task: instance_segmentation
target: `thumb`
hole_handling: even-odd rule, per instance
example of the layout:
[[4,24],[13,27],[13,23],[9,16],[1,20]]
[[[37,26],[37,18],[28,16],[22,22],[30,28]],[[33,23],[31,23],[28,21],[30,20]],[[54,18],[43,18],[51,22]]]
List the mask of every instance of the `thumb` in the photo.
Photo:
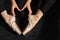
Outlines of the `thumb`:
[[20,10],[23,11],[27,6],[27,4],[25,4],[23,8]]
[[30,5],[28,5],[29,16],[30,14],[31,16],[32,12]]
[[19,12],[20,10],[18,6],[17,5],[16,7]]
[[14,8],[12,8],[11,13],[13,16],[16,16],[14,10]]

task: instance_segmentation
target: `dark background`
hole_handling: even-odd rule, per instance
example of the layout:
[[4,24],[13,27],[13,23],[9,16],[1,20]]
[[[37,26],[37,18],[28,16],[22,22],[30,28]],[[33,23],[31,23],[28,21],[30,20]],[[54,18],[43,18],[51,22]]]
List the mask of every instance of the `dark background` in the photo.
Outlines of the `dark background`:
[[[43,31],[43,32],[43,34],[41,38],[46,39],[46,36],[48,36],[47,39],[48,40],[60,40],[60,16],[59,18],[60,14],[60,5],[58,0],[57,0],[55,4],[54,3],[53,7],[50,8],[50,11],[49,9],[45,15],[44,14],[44,19],[45,19],[44,23],[46,27],[44,27],[42,31]],[[5,0],[0,0],[0,12],[6,9],[5,6],[9,4],[7,4],[6,3],[8,1]],[[0,16],[0,25],[2,21],[1,17]],[[46,32],[44,32],[45,31],[46,29]],[[9,10],[8,8],[7,10]],[[9,3],[10,2],[8,2],[8,3]],[[9,5],[9,6],[10,6],[11,5]],[[3,24],[4,24],[4,23],[3,22]],[[46,34],[47,34],[48,35],[46,35]],[[43,36],[44,36],[44,37],[43,38]],[[5,2],[5,1],[6,1],[6,2]]]

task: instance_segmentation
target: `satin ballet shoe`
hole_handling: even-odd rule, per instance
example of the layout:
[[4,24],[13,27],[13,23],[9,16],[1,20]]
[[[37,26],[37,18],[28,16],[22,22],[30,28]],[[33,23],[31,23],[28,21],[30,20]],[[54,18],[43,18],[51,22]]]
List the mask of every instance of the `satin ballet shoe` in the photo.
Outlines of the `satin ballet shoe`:
[[41,18],[43,15],[43,13],[39,10],[36,15],[29,15],[29,19],[28,17],[29,22],[26,28],[23,33],[23,35],[25,35],[32,30]]
[[20,36],[21,32],[15,21],[16,21],[15,16],[14,16],[7,14],[7,11],[6,10],[1,13],[1,14],[6,23],[13,29],[13,31],[17,32]]
[[28,17],[29,22],[27,26],[23,32],[21,33],[21,32],[15,21],[15,19],[16,21],[15,16],[9,15],[8,16],[7,11],[2,12],[1,14],[4,19],[9,26],[20,35],[21,34],[26,35],[26,34],[32,30],[41,18],[43,15],[43,14],[40,10],[35,14],[37,15],[29,15],[29,19]]

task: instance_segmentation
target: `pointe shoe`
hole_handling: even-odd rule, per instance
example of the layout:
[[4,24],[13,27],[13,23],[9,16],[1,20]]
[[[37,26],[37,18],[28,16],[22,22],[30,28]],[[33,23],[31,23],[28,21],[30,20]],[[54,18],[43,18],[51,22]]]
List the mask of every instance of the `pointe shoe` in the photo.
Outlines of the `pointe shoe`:
[[15,16],[14,16],[7,14],[7,11],[6,10],[1,13],[1,14],[6,23],[13,29],[13,31],[17,32],[20,36],[21,32],[15,21],[16,21]]
[[23,35],[25,35],[32,30],[41,18],[43,15],[43,13],[39,10],[36,15],[30,15],[28,19],[29,21],[29,22],[26,28],[23,33]]

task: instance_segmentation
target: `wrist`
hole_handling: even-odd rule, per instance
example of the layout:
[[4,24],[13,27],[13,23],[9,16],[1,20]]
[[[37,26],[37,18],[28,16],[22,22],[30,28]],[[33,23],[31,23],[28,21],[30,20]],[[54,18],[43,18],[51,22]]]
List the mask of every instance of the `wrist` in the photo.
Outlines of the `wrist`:
[[32,0],[26,0],[31,3]]
[[16,0],[12,0],[12,3],[16,2],[14,1]]

